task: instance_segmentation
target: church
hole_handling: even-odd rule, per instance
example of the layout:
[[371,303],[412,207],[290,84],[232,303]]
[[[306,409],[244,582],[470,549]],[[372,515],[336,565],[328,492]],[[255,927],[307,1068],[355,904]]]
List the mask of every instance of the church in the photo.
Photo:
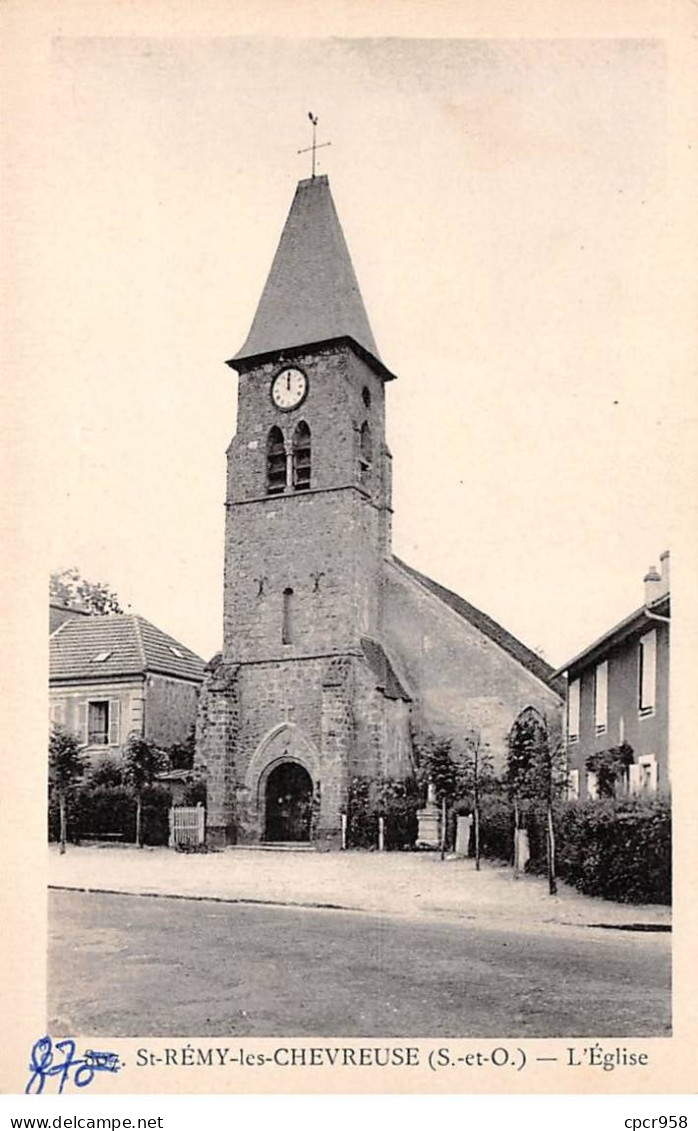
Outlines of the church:
[[520,712],[533,706],[557,730],[562,710],[561,689],[551,666],[484,613],[397,558],[392,551],[391,455],[386,443],[387,392],[395,376],[383,363],[375,342],[326,175],[314,175],[298,185],[249,334],[241,349],[227,364],[238,373],[238,426],[227,452],[223,647],[206,668],[197,721],[196,761],[207,781],[209,843],[218,844],[313,840],[320,846],[336,847],[352,778],[403,780],[414,773],[413,734],[427,733],[459,739],[475,734],[502,770],[509,730]]

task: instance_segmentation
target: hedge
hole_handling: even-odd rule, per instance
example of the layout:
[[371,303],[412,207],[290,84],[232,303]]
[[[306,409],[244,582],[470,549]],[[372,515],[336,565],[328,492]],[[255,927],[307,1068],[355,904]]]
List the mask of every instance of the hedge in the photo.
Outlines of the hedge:
[[367,777],[355,777],[350,783],[347,806],[347,846],[354,848],[378,848],[379,816],[384,818],[385,848],[389,850],[409,849],[414,847],[417,837],[418,824],[416,812],[422,806],[417,785],[413,780],[401,781],[390,779],[375,781]]
[[671,806],[667,797],[645,799],[607,800],[565,805],[558,816],[557,849],[560,876],[581,892],[627,903],[671,903]]
[[[67,801],[68,838],[76,844],[85,839],[117,838],[127,843],[135,843],[136,800],[133,792],[123,785],[88,785],[78,788]],[[172,804],[171,794],[165,787],[155,785],[143,791],[142,836],[144,845],[167,845],[169,840],[169,826],[168,811]],[[49,799],[49,839],[56,841],[59,835],[58,803],[52,794]]]

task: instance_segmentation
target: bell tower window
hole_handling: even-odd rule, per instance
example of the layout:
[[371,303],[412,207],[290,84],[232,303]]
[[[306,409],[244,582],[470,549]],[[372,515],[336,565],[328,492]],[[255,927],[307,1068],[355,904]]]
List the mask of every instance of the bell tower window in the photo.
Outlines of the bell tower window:
[[309,490],[311,483],[311,434],[309,426],[302,420],[295,429],[293,437],[293,489],[297,491]]
[[373,458],[373,447],[370,427],[368,423],[364,422],[361,427],[360,434],[360,449],[359,460],[360,482],[362,486],[368,486],[370,481]]
[[286,588],[283,593],[282,630],[282,644],[291,644],[293,640],[292,608],[293,596],[293,588]]
[[268,495],[275,495],[285,492],[287,477],[287,465],[285,444],[283,434],[279,428],[275,426],[270,429],[267,439],[267,457],[266,470],[267,474],[266,491]]

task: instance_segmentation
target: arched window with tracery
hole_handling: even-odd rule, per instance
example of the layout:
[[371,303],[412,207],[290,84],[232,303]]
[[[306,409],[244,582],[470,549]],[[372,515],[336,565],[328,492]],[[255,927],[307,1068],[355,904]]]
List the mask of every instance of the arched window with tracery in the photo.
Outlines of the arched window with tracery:
[[309,490],[311,483],[311,432],[309,426],[302,420],[297,426],[294,432],[293,439],[293,488],[297,491]]
[[286,489],[287,471],[286,452],[283,434],[278,427],[274,426],[270,430],[267,437],[266,486],[267,495],[274,495],[282,493]]
[[373,460],[373,446],[371,432],[368,422],[364,422],[361,427],[360,434],[360,448],[359,459],[360,481],[362,485],[368,486],[371,475]]

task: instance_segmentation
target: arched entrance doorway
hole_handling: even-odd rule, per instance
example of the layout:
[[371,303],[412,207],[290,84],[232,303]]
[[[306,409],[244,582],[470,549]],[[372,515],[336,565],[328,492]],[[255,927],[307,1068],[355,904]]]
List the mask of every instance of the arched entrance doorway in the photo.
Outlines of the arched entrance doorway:
[[267,779],[265,790],[265,841],[310,841],[313,794],[313,784],[310,775],[298,762],[283,762],[272,770]]

